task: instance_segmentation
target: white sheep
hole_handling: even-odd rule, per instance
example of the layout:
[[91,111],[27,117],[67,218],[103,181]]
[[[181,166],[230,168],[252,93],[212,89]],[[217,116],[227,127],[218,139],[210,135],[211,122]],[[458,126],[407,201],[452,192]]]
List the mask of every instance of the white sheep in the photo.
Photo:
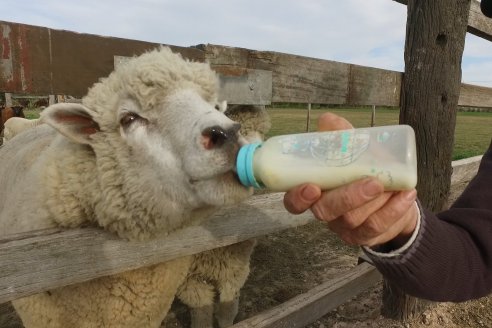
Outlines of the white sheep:
[[[128,240],[143,240],[162,235],[204,219],[220,206],[238,203],[253,193],[239,183],[234,171],[236,151],[244,142],[238,131],[239,125],[216,109],[218,84],[217,76],[207,64],[186,61],[165,47],[133,59],[118,68],[108,77],[95,84],[81,103],[59,103],[46,108],[42,114],[44,124],[24,132],[8,142],[0,150],[0,231],[5,234],[55,227],[77,227],[91,222]],[[192,255],[183,258],[25,297],[12,302],[26,327],[60,328],[73,327],[158,327],[168,311],[178,287],[182,285],[193,262]]]
[[[220,328],[231,326],[238,312],[240,290],[246,281],[250,270],[250,257],[257,242],[253,239],[228,246],[211,250],[194,255],[192,265],[187,277],[183,284],[178,290],[177,297],[190,308],[191,328],[212,328],[214,315]],[[225,111],[225,104],[222,104],[222,108],[226,115],[241,124],[241,134],[250,142],[258,142],[263,140],[271,125],[270,118],[263,106],[239,105],[228,106]]]
[[15,136],[26,130],[33,128],[43,123],[42,118],[34,119],[29,119],[18,117],[10,117],[4,124],[4,140],[7,141],[11,139]]

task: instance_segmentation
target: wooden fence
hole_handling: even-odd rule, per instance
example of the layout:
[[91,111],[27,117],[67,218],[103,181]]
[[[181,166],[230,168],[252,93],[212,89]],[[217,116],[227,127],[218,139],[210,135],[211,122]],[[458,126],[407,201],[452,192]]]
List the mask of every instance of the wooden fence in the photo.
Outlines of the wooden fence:
[[[240,241],[307,224],[314,220],[311,214],[292,215],[286,212],[282,203],[283,194],[275,193],[253,197],[241,205],[225,208],[202,225],[184,229],[168,236],[147,242],[127,242],[96,228],[35,231],[16,235],[0,236],[0,303],[59,287],[82,282],[108,275],[235,243]],[[349,64],[272,52],[235,48],[213,45],[201,45],[193,48],[173,48],[188,58],[203,61],[207,59],[222,77],[223,97],[238,103],[255,103],[286,102],[332,104],[399,106],[402,73]],[[118,56],[132,56],[157,45],[143,42],[93,36],[5,22],[0,22],[0,35],[4,38],[0,45],[0,53],[7,54],[0,59],[0,91],[15,94],[63,94],[81,96],[93,82],[111,71]],[[295,327],[306,325],[380,280],[380,276],[371,265],[361,264],[333,281],[328,282],[281,305],[235,325],[239,327],[284,327],[286,322]],[[492,89],[464,84],[461,89],[460,106],[492,107]],[[476,172],[479,157],[454,164],[453,186],[460,189]],[[470,17],[470,31],[490,39],[492,27],[477,10],[477,2],[473,1]],[[84,52],[78,52],[77,47],[84,47]],[[187,246],[182,248],[183,240],[187,241]]]

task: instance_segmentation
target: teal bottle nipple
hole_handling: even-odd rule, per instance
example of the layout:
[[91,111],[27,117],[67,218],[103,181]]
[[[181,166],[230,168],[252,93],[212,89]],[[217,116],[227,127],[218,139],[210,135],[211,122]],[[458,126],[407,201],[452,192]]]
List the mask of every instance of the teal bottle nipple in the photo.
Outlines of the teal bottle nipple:
[[253,143],[242,146],[239,151],[236,162],[236,168],[239,179],[241,183],[245,186],[249,187],[251,186],[257,189],[263,188],[256,180],[254,176],[253,165],[253,155],[257,148],[261,147],[261,143]]

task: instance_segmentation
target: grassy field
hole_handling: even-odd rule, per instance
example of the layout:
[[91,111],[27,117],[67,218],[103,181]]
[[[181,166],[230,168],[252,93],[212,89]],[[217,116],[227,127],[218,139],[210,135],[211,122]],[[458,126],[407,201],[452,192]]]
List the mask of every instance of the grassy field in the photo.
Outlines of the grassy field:
[[[465,158],[483,154],[489,145],[492,137],[492,113],[488,112],[459,112],[457,116],[457,122],[455,132],[455,145],[453,155],[453,160]],[[267,137],[283,134],[305,132],[307,124],[307,111],[305,108],[301,109],[291,108],[268,108],[269,113],[272,118],[272,127]],[[356,128],[363,127],[369,127],[371,123],[371,109],[311,109],[310,131],[316,131],[317,117],[321,114],[328,111],[335,113],[348,119]],[[385,109],[376,109],[375,125],[383,125],[398,124],[399,114],[399,110]]]
[[[487,148],[492,137],[492,112],[459,112],[457,118],[457,123],[455,131],[455,144],[453,156],[453,160],[471,157],[482,154]],[[269,113],[272,118],[272,127],[267,137],[283,134],[306,132],[306,124],[307,112],[306,108],[268,108]],[[317,117],[321,114],[328,111],[335,113],[346,118],[356,127],[366,127],[370,126],[371,120],[371,109],[311,109],[310,131],[316,131]],[[398,118],[399,114],[398,110],[386,109],[376,109],[375,125],[381,125],[398,124]],[[31,119],[39,117],[39,112],[36,110],[25,110],[25,116]]]

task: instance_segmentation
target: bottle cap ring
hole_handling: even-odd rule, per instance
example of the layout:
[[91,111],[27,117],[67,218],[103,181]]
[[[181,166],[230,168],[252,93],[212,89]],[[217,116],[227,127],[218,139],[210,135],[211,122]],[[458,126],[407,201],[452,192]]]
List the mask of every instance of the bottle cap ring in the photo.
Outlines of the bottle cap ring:
[[257,189],[263,188],[256,180],[254,176],[253,167],[253,157],[254,153],[257,148],[261,147],[261,143],[251,143],[253,144],[248,144],[241,147],[238,153],[236,163],[236,168],[239,179],[242,184],[247,187],[252,186]]

